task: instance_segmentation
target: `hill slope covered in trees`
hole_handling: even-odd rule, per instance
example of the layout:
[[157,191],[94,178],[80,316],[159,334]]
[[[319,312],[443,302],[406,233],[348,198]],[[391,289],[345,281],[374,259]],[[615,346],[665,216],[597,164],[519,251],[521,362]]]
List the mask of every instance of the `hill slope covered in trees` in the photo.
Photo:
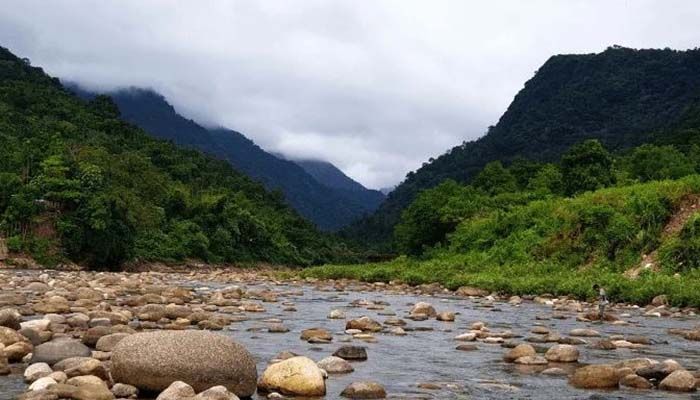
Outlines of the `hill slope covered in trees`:
[[[154,136],[163,139],[171,140],[177,144],[198,149],[229,162],[236,168],[251,177],[262,182],[269,190],[280,190],[288,203],[302,215],[315,223],[322,229],[335,230],[350,223],[358,218],[374,211],[384,199],[384,195],[377,191],[367,189],[355,182],[354,191],[326,183],[307,170],[304,165],[274,155],[262,149],[241,133],[225,128],[206,128],[195,122],[180,115],[163,96],[151,90],[136,88],[128,88],[107,93],[119,107],[122,119],[135,124]],[[83,98],[92,98],[97,95],[74,85],[70,88]]]
[[687,115],[697,107],[700,96],[700,50],[679,51],[669,50],[640,50],[614,47],[598,54],[574,55],[560,55],[550,58],[525,85],[500,119],[482,138],[457,146],[416,171],[409,174],[373,215],[345,229],[344,235],[364,243],[387,243],[403,211],[416,197],[421,190],[433,187],[448,178],[466,184],[489,162],[499,160],[507,164],[518,157],[542,161],[556,160],[568,147],[585,139],[597,139],[609,149],[614,151],[632,147],[657,138],[652,135],[675,127],[687,120]]
[[0,48],[0,218],[0,235],[5,236],[10,250],[32,254],[44,263],[55,263],[67,259],[95,267],[115,267],[133,260],[180,260],[191,257],[217,262],[262,261],[306,265],[328,260],[333,251],[330,238],[323,235],[284,203],[280,195],[266,191],[262,185],[237,172],[227,163],[149,136],[144,131],[120,119],[118,109],[109,98],[100,95],[88,103],[71,94],[55,79],[4,49]]

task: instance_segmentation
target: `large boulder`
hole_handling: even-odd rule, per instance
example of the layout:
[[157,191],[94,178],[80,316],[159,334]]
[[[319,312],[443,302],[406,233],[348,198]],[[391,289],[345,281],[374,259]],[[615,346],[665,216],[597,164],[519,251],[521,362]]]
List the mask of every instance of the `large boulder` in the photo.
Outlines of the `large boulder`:
[[45,363],[52,365],[69,358],[76,357],[90,357],[92,353],[90,349],[79,341],[65,338],[54,340],[39,345],[34,348],[32,357],[30,363]]
[[259,389],[264,392],[279,392],[286,395],[311,397],[316,396],[324,396],[326,391],[325,383],[323,373],[311,359],[302,356],[294,357],[269,365],[264,372],[258,385]]
[[580,368],[576,370],[570,380],[570,384],[577,388],[586,389],[603,389],[618,388],[620,376],[619,378],[618,370],[610,365],[603,364],[599,365],[591,365]]
[[691,392],[696,390],[696,380],[695,376],[691,373],[687,371],[683,370],[677,370],[667,376],[664,380],[659,383],[659,388],[663,390],[679,392]]
[[243,346],[224,336],[205,331],[156,331],[158,332],[137,333],[124,338],[117,344],[112,353],[112,374],[114,381],[129,384],[143,390],[161,391],[167,388],[175,381],[181,381],[190,385],[198,392],[220,385],[241,397],[249,397],[255,392],[257,376],[256,364],[252,356]]

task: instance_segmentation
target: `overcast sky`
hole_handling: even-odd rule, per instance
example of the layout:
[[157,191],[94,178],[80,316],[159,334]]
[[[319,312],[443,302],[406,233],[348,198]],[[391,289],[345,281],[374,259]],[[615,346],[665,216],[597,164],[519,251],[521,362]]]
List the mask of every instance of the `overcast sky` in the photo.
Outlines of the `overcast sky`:
[[457,144],[481,136],[489,125],[495,124],[523,83],[553,54],[598,52],[613,44],[639,48],[692,48],[700,46],[700,1],[645,0],[555,1],[457,1],[296,0],[242,1],[106,0],[84,1],[4,0],[0,9],[0,44],[59,78],[76,81],[90,88],[109,89],[126,86],[150,87],[162,93],[183,114],[207,125],[219,125],[238,130],[266,149],[293,157],[328,159],[367,187],[377,188],[397,184],[406,173]]

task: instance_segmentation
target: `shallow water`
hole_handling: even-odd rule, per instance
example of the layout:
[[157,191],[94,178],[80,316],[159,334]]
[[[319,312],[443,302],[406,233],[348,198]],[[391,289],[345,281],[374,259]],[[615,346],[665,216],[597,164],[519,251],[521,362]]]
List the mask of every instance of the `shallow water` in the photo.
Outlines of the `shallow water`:
[[[234,323],[223,332],[246,346],[257,359],[259,375],[270,360],[281,351],[288,350],[307,356],[317,361],[330,355],[340,346],[348,344],[366,346],[369,360],[362,362],[352,362],[356,372],[342,375],[331,375],[327,381],[327,399],[340,398],[340,393],[350,382],[373,379],[385,386],[390,398],[413,399],[615,399],[700,398],[700,396],[654,391],[638,391],[627,389],[603,392],[578,390],[568,385],[566,378],[540,375],[531,369],[502,362],[502,356],[507,350],[496,344],[476,343],[478,350],[467,352],[454,350],[459,343],[453,340],[454,336],[467,331],[473,322],[483,320],[492,331],[510,330],[524,339],[535,324],[541,324],[565,336],[573,328],[593,328],[606,336],[615,334],[645,336],[663,343],[636,350],[622,349],[611,351],[596,350],[580,345],[581,363],[602,363],[637,357],[646,357],[658,360],[673,358],[690,371],[700,368],[700,345],[666,333],[667,328],[691,328],[699,323],[697,318],[679,319],[642,317],[640,310],[630,310],[629,326],[577,322],[575,313],[566,314],[566,319],[535,320],[535,316],[552,315],[551,307],[526,302],[519,306],[496,302],[491,305],[480,299],[474,300],[451,296],[439,297],[404,295],[376,292],[320,290],[309,286],[265,285],[246,285],[247,288],[268,288],[278,292],[300,292],[304,294],[285,294],[275,303],[262,303],[267,311],[263,313],[246,313],[249,320]],[[344,337],[345,320],[332,320],[326,318],[331,309],[344,309],[349,319],[366,315],[380,322],[390,317],[378,314],[393,310],[399,318],[406,318],[411,305],[419,301],[428,301],[439,311],[458,311],[456,323],[431,320],[416,322],[406,319],[407,335],[402,337],[380,333],[375,334],[378,343],[367,343],[359,340],[341,344],[338,339]],[[13,399],[26,389],[19,369],[14,375],[0,378],[0,400]],[[311,327],[323,327],[334,333],[333,344],[309,344],[299,339],[300,332]],[[267,333],[265,319],[278,318],[291,330],[287,333]],[[351,301],[360,299],[389,303],[383,311],[351,306]],[[419,389],[416,384],[425,382],[441,384],[439,390]],[[207,286],[213,290],[226,285],[204,282],[189,284],[194,287]],[[293,301],[297,309],[296,313],[283,311],[285,301]],[[433,331],[409,331],[413,328],[431,328]],[[557,365],[566,368],[575,368],[575,365]]]

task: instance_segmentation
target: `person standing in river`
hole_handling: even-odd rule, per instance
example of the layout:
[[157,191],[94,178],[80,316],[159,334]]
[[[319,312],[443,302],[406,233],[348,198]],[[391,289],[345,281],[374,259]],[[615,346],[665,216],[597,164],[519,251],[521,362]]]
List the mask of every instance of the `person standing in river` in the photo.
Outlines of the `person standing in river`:
[[593,289],[598,292],[598,309],[599,313],[598,315],[600,321],[605,321],[605,308],[609,303],[605,289],[598,284],[594,284]]

